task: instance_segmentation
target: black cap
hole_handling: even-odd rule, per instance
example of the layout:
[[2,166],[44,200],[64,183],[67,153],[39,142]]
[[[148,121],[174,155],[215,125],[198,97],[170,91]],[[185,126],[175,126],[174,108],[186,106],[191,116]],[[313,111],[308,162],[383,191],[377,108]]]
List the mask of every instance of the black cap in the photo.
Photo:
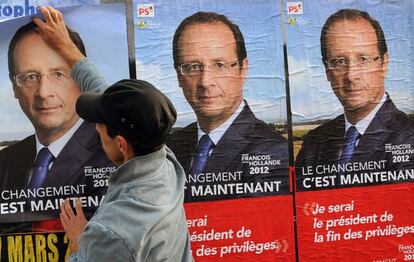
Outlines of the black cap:
[[140,80],[124,79],[110,86],[103,94],[91,93],[82,94],[78,99],[76,105],[76,110],[79,116],[87,121],[104,124],[116,130],[129,141],[134,142],[144,148],[151,149],[163,144],[176,120],[176,111],[170,100],[161,92],[148,82]]

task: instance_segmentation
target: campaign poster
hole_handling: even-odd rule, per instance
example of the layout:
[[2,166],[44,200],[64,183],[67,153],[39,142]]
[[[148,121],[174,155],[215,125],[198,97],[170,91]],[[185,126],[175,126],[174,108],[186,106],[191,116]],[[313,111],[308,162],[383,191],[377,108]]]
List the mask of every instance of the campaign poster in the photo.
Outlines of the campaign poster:
[[[163,1],[143,2],[135,1],[135,37],[137,77],[151,82],[171,99],[178,113],[177,121],[168,143],[187,173],[186,202],[190,202],[284,194],[289,192],[288,173],[288,153],[285,130],[286,114],[283,65],[277,61],[283,61],[280,14],[279,5],[270,1],[259,1],[253,6],[247,1],[215,1],[203,2],[185,1],[170,3]],[[232,31],[221,22],[205,23],[197,20],[214,19],[227,19],[237,32],[239,47],[235,42]],[[204,144],[203,135],[209,135],[209,149],[207,153],[202,152]],[[191,23],[189,27],[194,23],[195,32],[185,30],[185,17]],[[177,40],[173,49],[174,34]],[[182,21],[181,29],[176,31]],[[215,33],[222,32],[223,36]]]
[[37,12],[37,7],[41,5],[46,6],[63,7],[92,4],[99,4],[100,0],[2,0],[0,3],[0,21],[11,19],[18,17],[35,15],[38,11]]
[[286,111],[280,2],[264,0],[252,2],[247,0],[203,1],[180,0],[176,1],[133,1],[136,66],[137,78],[151,82],[169,97],[177,111],[177,121],[167,142],[186,172],[185,203],[193,254],[196,261],[214,261],[221,259],[228,261],[236,261],[243,257],[264,261],[277,259],[291,261],[294,257],[294,250],[292,198],[289,185],[288,148],[286,126]]
[[409,261],[414,259],[414,205],[412,200],[414,195],[414,133],[412,116],[414,99],[413,64],[413,38],[412,1],[286,1],[284,6],[290,81],[292,100],[293,129],[296,161],[296,200],[298,261]]
[[[31,27],[26,25],[32,20],[29,16],[0,22],[0,54],[2,63],[0,65],[0,91],[2,99],[2,106],[0,110],[0,230],[1,260],[13,257],[22,257],[31,260],[34,255],[36,261],[46,261],[42,259],[43,255],[51,256],[48,261],[62,261],[67,247],[67,238],[62,234],[53,233],[63,229],[59,219],[59,208],[64,199],[74,200],[79,197],[87,217],[91,217],[100,204],[106,192],[108,172],[116,169],[103,152],[94,124],[79,119],[74,108],[75,102],[81,91],[71,76],[71,69],[61,56],[52,50]],[[61,9],[66,23],[72,30],[70,34],[78,48],[82,50],[82,41],[87,58],[94,63],[101,74],[111,83],[129,77],[125,11],[123,3],[91,6],[70,7]],[[32,232],[34,233],[25,235],[14,234]],[[41,171],[47,166],[45,174]]]

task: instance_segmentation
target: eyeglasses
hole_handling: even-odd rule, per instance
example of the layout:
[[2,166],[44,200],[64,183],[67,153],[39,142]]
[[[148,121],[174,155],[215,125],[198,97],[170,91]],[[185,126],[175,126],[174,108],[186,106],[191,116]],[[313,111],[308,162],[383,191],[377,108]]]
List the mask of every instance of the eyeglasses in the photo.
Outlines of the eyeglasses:
[[373,57],[367,56],[359,56],[359,57],[351,59],[350,59],[346,57],[339,57],[331,58],[325,61],[327,64],[329,69],[340,70],[344,70],[348,68],[352,60],[356,65],[357,66],[362,68],[366,68],[370,66],[374,63],[380,60],[380,56]]
[[178,67],[182,76],[196,76],[201,75],[202,72],[208,68],[209,68],[210,72],[217,75],[223,75],[234,69],[239,63],[238,59],[234,61],[228,62],[216,62],[212,64],[208,65],[206,65],[199,63],[185,63],[178,66]]
[[41,74],[37,72],[29,72],[13,76],[15,82],[17,86],[27,88],[27,89],[36,88],[40,85],[41,80],[43,76],[46,76],[49,80],[50,81],[55,84],[59,84],[64,82],[70,79],[69,73],[62,71],[54,71],[54,72],[47,74]]

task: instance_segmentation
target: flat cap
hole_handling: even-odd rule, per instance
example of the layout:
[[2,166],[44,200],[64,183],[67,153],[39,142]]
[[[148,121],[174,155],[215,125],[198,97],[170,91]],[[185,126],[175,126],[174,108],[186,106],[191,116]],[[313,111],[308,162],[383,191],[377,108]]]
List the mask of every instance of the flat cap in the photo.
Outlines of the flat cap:
[[87,121],[104,124],[116,130],[128,140],[132,141],[144,148],[154,148],[164,143],[174,124],[177,116],[176,111],[170,100],[161,92],[151,84],[143,80],[125,79],[110,86],[103,94],[91,93],[82,94],[78,99],[76,105],[76,110],[79,116]]

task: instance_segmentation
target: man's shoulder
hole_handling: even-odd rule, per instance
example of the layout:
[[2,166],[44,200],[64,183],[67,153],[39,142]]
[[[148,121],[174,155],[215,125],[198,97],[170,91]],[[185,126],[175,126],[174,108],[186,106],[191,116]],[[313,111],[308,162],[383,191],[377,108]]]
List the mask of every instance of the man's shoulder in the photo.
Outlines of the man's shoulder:
[[378,114],[378,116],[382,122],[383,121],[390,129],[409,129],[412,131],[414,127],[414,120],[410,118],[407,114],[397,108],[390,97],[388,99],[380,110]]
[[[96,125],[97,124],[86,121],[84,121],[75,132],[73,135],[73,137],[75,137],[79,140],[81,141],[88,142],[96,137],[98,137],[98,134],[96,130]],[[96,141],[97,140],[93,141],[96,142]]]
[[281,135],[282,134],[269,124],[258,118],[255,115],[251,110],[246,101],[246,105],[240,114],[235,120],[232,124],[231,128],[236,130],[243,135],[245,139],[254,143],[262,144],[265,143],[277,144],[286,142],[287,143],[285,138]]
[[36,144],[34,135],[30,135],[32,136],[27,137],[24,139],[5,148],[0,151],[0,161],[4,160],[5,159],[18,159],[24,157],[28,153],[34,150],[35,150]]
[[380,128],[384,128],[384,133],[383,137],[385,138],[384,143],[398,144],[409,143],[414,144],[414,120],[410,118],[407,114],[403,112],[398,109],[392,104],[388,109],[387,115],[383,113],[378,117],[378,121],[382,124],[376,124],[370,129],[383,130]]
[[252,123],[252,128],[254,136],[255,137],[266,138],[266,140],[270,138],[275,140],[276,141],[281,140],[285,141],[286,139],[282,136],[280,132],[275,129],[271,124],[266,123],[263,121],[255,117],[255,119]]
[[101,145],[99,141],[99,136],[95,128],[95,124],[90,122],[84,121],[75,132],[72,136],[67,142],[64,149],[67,150],[74,147],[76,148],[78,146],[74,146],[74,143],[91,152],[99,153],[103,152]]
[[182,147],[187,150],[192,147],[190,147],[189,143],[196,143],[197,141],[197,124],[198,123],[194,122],[182,128],[175,128],[169,136],[166,143],[171,149],[174,152],[176,152]]
[[311,130],[305,135],[304,140],[318,140],[320,143],[320,139],[328,137],[337,136],[343,137],[345,123],[344,120],[344,115],[341,115],[325,122],[314,129]]
[[176,130],[173,130],[173,131],[169,137],[169,138],[182,137],[187,137],[192,135],[197,134],[197,128],[198,130],[197,124],[198,123],[194,122],[182,128],[173,128]]

